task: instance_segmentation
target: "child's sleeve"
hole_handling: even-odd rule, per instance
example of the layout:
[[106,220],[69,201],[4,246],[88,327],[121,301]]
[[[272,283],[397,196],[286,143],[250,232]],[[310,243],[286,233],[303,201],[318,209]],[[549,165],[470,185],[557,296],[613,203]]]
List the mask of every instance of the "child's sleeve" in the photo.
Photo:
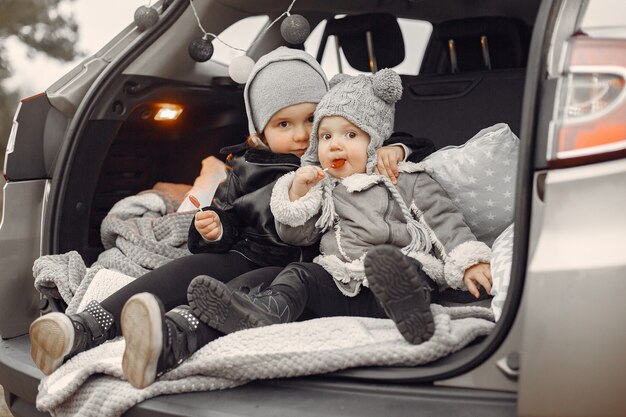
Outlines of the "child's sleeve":
[[422,161],[427,156],[433,153],[436,149],[434,144],[431,140],[426,138],[416,137],[404,132],[394,132],[391,137],[383,142],[383,146],[402,145],[405,149],[405,161],[408,161],[416,163]]
[[478,241],[466,223],[462,214],[454,204],[444,189],[429,175],[425,173],[419,173],[416,181],[410,208],[413,214],[426,229],[430,236],[434,253],[444,262],[443,275],[441,282],[435,279],[440,286],[464,290],[468,290],[463,281],[464,273],[467,268],[481,262],[490,262],[491,250],[485,243]]
[[210,206],[202,208],[205,210],[212,210],[219,216],[222,227],[222,235],[220,239],[215,241],[206,241],[200,234],[195,227],[193,219],[190,226],[188,238],[188,249],[193,253],[220,253],[227,252],[241,237],[242,226],[233,209],[234,201],[243,194],[239,179],[232,169],[227,171],[227,178],[218,187],[215,194],[213,202]]
[[275,223],[277,232],[282,241],[288,244],[299,246],[308,246],[318,242],[320,238],[320,230],[315,227],[321,208],[322,195],[321,182],[310,189],[308,193],[294,202],[289,199],[289,190],[296,172],[292,172],[285,175],[278,180],[273,188],[270,206],[275,219]]

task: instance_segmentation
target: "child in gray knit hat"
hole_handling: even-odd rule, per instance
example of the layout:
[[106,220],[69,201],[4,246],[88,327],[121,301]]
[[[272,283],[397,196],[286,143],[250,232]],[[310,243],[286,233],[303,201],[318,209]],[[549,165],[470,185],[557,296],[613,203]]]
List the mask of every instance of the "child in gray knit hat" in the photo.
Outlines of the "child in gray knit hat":
[[[269,288],[254,295],[226,289],[219,281],[206,277],[197,277],[190,285],[188,296],[192,310],[211,326],[226,333],[243,328],[293,321],[307,308],[319,316],[352,315],[392,318],[407,342],[420,343],[430,338],[435,330],[430,308],[431,292],[438,287],[469,291],[477,298],[480,285],[490,292],[489,247],[476,239],[443,189],[418,164],[404,163],[396,187],[386,177],[375,174],[376,151],[393,130],[395,105],[402,95],[400,76],[386,68],[373,76],[339,76],[331,80],[331,89],[322,99],[316,109],[309,147],[301,159],[303,167],[280,178],[273,189],[271,207],[281,239],[295,245],[320,244],[320,254],[313,263],[295,262],[283,269]],[[369,251],[379,254],[371,262]]]

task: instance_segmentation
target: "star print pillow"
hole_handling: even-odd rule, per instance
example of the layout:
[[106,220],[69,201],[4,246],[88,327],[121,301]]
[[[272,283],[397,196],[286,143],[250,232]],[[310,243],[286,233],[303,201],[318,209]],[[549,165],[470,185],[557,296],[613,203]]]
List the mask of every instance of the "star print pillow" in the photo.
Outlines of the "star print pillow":
[[519,140],[506,124],[500,123],[482,130],[463,145],[445,147],[432,154],[423,161],[426,170],[448,193],[450,197],[461,211],[469,227],[479,240],[491,246],[496,238],[512,223],[515,188],[515,180],[518,155]]

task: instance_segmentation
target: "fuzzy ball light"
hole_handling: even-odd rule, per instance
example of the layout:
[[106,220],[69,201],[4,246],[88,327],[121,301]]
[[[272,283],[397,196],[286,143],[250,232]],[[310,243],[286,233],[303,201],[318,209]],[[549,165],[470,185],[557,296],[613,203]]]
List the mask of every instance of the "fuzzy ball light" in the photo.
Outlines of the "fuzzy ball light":
[[281,24],[280,30],[283,37],[286,41],[292,44],[302,44],[306,40],[310,33],[310,25],[307,19],[300,15],[294,14],[286,17]]
[[207,38],[203,37],[199,37],[192,40],[188,47],[188,53],[192,59],[198,62],[206,62],[212,57],[214,50],[212,43],[212,41]]
[[234,58],[229,65],[229,76],[236,82],[240,84],[245,84],[255,64],[255,62],[249,57],[244,55]]
[[134,21],[139,31],[142,32],[156,24],[159,18],[157,10],[152,7],[141,6],[134,12]]

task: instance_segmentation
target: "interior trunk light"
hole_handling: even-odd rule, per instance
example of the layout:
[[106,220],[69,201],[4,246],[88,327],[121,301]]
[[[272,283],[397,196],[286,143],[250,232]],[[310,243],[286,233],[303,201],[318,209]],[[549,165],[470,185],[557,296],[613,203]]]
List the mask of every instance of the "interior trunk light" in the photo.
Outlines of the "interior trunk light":
[[172,121],[177,119],[183,111],[182,106],[174,104],[157,104],[158,110],[154,118],[155,121]]
[[626,40],[597,40],[585,38],[575,38],[571,43],[569,61],[559,82],[557,106],[555,110],[555,116],[551,124],[551,145],[548,151],[548,161],[552,167],[570,166],[618,157],[626,153]]

